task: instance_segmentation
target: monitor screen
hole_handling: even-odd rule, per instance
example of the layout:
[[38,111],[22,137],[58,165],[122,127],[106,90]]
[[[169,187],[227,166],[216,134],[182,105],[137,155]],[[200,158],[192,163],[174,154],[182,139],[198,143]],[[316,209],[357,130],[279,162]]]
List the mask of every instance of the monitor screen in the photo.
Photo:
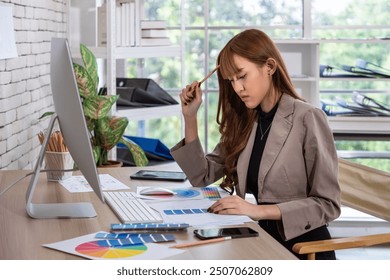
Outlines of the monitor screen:
[[[52,38],[51,45],[51,58],[50,67],[51,83],[55,112],[50,123],[47,135],[53,127],[55,120],[58,120],[61,131],[66,145],[78,168],[101,201],[104,201],[102,193],[98,174],[93,154],[88,131],[76,80],[74,72],[72,59],[69,47],[66,39],[62,38]],[[90,203],[69,203],[47,204],[32,204],[32,197],[37,181],[47,144],[43,143],[35,168],[35,173],[30,183],[27,196],[27,211],[30,216],[36,218],[65,217],[88,217],[97,215]]]
[[67,40],[63,38],[52,38],[51,45],[51,84],[55,111],[58,117],[60,128],[67,146],[76,164],[88,182],[101,199],[101,193],[99,180],[97,170],[92,151],[89,134],[84,115],[81,101],[74,72],[71,54],[68,45]]

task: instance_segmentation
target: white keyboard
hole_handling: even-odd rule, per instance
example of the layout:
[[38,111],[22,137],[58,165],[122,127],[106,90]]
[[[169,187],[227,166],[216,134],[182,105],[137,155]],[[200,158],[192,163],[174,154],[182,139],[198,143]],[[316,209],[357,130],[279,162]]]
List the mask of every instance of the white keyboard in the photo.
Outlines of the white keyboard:
[[122,223],[159,223],[163,221],[159,213],[154,210],[141,199],[136,197],[133,192],[121,191],[104,191],[103,194],[107,203],[111,208],[118,216]]

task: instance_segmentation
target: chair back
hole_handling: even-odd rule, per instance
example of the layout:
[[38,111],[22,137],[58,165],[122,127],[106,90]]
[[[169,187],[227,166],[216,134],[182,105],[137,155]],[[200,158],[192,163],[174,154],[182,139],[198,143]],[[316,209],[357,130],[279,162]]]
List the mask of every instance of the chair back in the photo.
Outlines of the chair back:
[[390,221],[390,173],[379,170],[339,158],[339,181],[341,189],[341,203],[346,206],[353,208],[360,211],[385,220]]

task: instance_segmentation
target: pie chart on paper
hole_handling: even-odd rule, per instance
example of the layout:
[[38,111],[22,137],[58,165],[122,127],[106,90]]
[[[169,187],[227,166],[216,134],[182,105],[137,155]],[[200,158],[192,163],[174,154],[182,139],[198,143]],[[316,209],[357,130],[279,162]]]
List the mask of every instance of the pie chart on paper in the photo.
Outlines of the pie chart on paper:
[[143,244],[129,244],[118,246],[114,246],[110,244],[104,240],[98,240],[96,241],[92,241],[83,243],[77,246],[75,249],[78,253],[88,256],[96,258],[114,259],[115,258],[127,258],[136,256],[142,254],[147,251],[147,247]]

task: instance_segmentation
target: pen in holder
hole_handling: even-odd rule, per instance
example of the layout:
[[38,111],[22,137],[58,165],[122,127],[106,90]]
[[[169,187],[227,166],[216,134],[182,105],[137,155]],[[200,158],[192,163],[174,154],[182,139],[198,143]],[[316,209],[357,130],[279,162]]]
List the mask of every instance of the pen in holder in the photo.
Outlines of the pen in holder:
[[[53,171],[46,172],[48,181],[59,181],[64,180],[72,176],[72,171],[65,172],[64,170],[73,169],[74,165],[73,159],[69,152],[67,147],[64,142],[62,135],[60,131],[56,131],[51,134],[49,139],[45,153],[45,169]],[[45,133],[41,132],[37,135],[41,144],[42,144],[45,138]]]

